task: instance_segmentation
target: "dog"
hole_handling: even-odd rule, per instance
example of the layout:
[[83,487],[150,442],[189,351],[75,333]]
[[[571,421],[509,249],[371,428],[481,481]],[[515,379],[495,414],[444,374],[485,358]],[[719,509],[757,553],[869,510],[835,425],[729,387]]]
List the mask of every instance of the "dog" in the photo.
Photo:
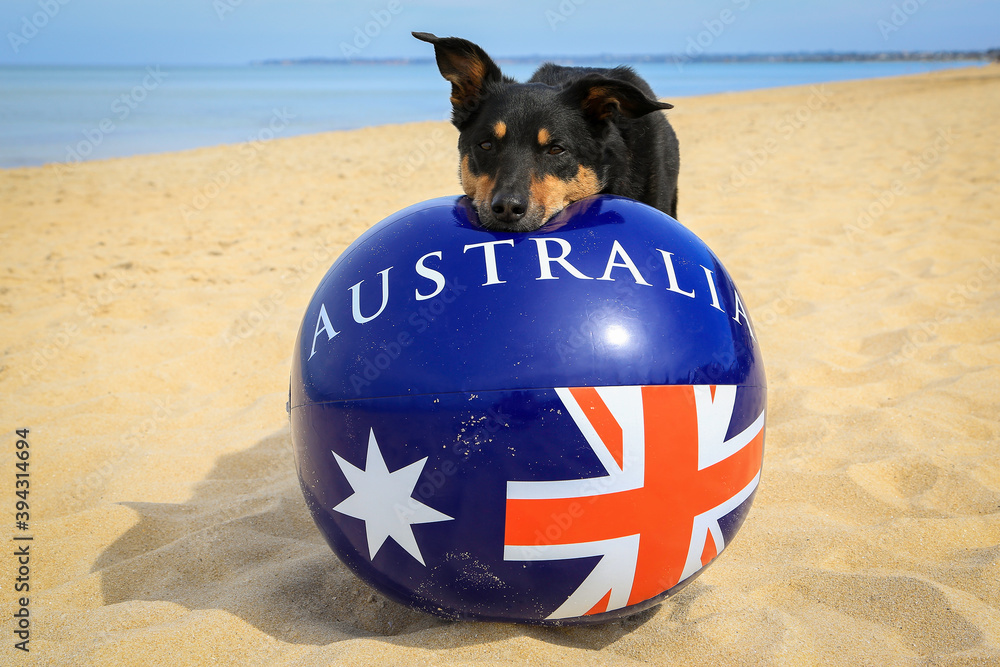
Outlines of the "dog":
[[506,76],[481,47],[464,39],[414,32],[412,36],[434,46],[437,65],[443,77],[451,83],[452,121],[459,131],[459,181],[477,211],[481,226],[491,231],[526,232],[535,230],[570,203],[600,193],[624,196],[644,202],[676,218],[679,147],[676,135],[662,111],[673,107],[657,100],[650,86],[629,67],[603,68],[568,67],[544,63],[525,84]]

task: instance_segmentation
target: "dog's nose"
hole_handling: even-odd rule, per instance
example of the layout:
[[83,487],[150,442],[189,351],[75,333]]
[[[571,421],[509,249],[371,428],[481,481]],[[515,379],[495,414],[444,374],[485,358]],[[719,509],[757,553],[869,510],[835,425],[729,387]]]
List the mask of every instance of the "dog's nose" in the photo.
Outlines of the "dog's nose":
[[518,221],[525,215],[527,207],[524,199],[516,195],[509,193],[501,193],[496,195],[492,201],[491,207],[494,215],[498,221],[505,223],[512,223]]

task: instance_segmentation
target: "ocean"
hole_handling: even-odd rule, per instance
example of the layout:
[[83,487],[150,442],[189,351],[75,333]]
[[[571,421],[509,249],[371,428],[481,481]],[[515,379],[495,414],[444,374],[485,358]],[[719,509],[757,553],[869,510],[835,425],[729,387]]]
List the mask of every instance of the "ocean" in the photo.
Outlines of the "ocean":
[[[111,158],[392,123],[449,118],[449,84],[441,78],[433,62],[406,64],[311,64],[222,67],[0,67],[0,168]],[[633,67],[651,84],[657,95],[670,101],[692,95],[907,74],[978,64],[973,62],[880,62],[632,63]],[[536,67],[537,63],[500,64],[504,72],[524,81]],[[609,66],[577,60],[573,64]]]

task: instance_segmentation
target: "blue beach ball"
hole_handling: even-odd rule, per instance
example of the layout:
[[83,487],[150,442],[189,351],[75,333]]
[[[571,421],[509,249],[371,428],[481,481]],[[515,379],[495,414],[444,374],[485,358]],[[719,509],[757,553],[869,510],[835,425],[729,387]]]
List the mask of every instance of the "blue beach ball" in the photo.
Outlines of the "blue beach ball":
[[558,624],[612,620],[649,608],[689,583],[728,546],[747,515],[759,483],[763,451],[766,392],[763,362],[745,304],[723,265],[704,243],[674,219],[644,204],[614,196],[597,196],[574,203],[534,233],[505,233],[483,230],[465,196],[429,200],[398,212],[369,229],[333,263],[306,309],[294,351],[289,402],[295,460],[303,493],[316,524],[338,557],[368,584],[399,602],[447,618]]

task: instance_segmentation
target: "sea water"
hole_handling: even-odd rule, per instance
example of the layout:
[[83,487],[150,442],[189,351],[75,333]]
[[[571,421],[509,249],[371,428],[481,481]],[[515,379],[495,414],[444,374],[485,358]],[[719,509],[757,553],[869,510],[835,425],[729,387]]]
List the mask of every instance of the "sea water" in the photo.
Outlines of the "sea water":
[[[0,167],[30,166],[53,162],[73,162],[259,140],[382,124],[448,119],[450,87],[431,62],[399,64],[309,64],[218,67],[48,67],[42,66],[0,67]],[[662,99],[678,103],[684,96],[897,75],[979,64],[974,62],[754,62],[704,63],[679,61],[630,63]],[[525,81],[539,63],[501,63],[504,72]],[[606,66],[610,64],[577,60],[572,64]]]

